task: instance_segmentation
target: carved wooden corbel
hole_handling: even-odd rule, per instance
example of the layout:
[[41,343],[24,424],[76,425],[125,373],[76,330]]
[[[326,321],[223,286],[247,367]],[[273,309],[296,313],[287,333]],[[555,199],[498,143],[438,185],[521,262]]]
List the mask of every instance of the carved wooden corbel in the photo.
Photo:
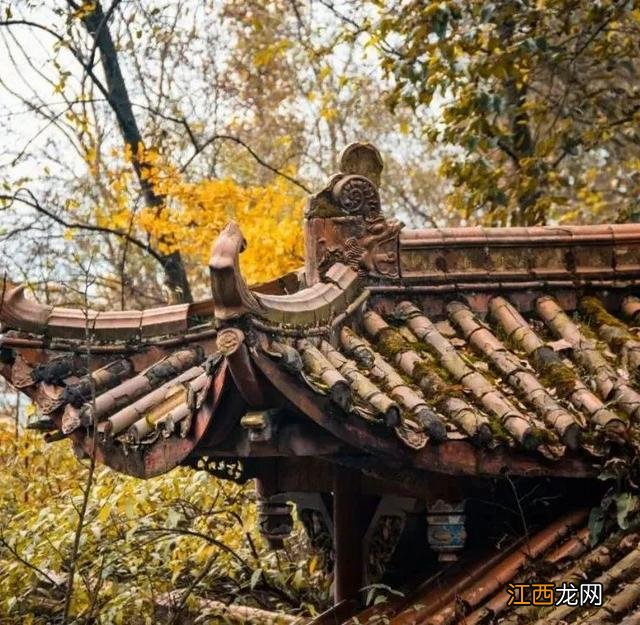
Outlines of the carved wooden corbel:
[[214,305],[216,319],[223,321],[239,317],[249,312],[258,313],[262,310],[260,304],[248,287],[240,272],[239,263],[239,255],[245,250],[246,242],[238,225],[234,222],[229,222],[222,231],[213,245],[211,257],[209,264]]

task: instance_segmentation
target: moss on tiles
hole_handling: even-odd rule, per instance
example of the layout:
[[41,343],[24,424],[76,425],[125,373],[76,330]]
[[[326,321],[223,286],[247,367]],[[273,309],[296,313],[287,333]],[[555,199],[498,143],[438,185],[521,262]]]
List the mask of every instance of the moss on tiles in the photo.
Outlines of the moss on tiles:
[[420,339],[416,339],[418,340],[414,343],[412,345],[415,350],[419,352],[425,353],[437,359],[439,356],[439,352],[431,345],[425,341]]
[[627,339],[632,340],[637,339],[629,330],[625,323],[624,323],[609,313],[598,299],[594,297],[585,297],[580,300],[579,309],[585,320],[588,324],[596,327],[603,326],[610,326],[619,329],[627,335]]
[[376,346],[379,352],[387,359],[393,361],[397,355],[415,348],[410,344],[398,333],[398,331],[390,327],[384,327],[378,334],[376,338]]
[[580,383],[579,374],[562,361],[559,355],[547,346],[540,346],[532,355],[532,359],[540,380],[545,387],[555,389],[559,397],[566,399],[570,397]]
[[490,416],[488,420],[489,425],[494,439],[498,441],[507,444],[511,444],[512,438],[508,431],[500,419],[494,416]]
[[576,373],[572,369],[560,362],[555,363],[548,363],[540,368],[541,372],[539,378],[542,384],[546,387],[555,389],[559,397],[565,399],[570,398],[579,383],[579,379]]
[[455,382],[448,371],[436,362],[432,360],[423,360],[415,363],[412,373],[413,380],[419,380],[425,377],[432,379],[437,379],[441,385],[451,387]]
[[439,382],[438,377],[434,372],[432,367],[428,363],[421,361],[416,362],[413,368],[412,375],[413,379],[421,379],[425,378],[429,379],[429,381],[433,380],[435,383]]
[[599,341],[599,338],[590,325],[586,321],[577,311],[573,316],[572,321],[575,323],[583,337],[587,339],[595,342]]
[[476,365],[481,362],[481,367],[480,372],[484,373],[486,369],[489,369],[491,365],[490,361],[488,362],[480,355],[472,349],[466,346],[455,349],[460,357],[464,360],[467,365],[475,369]]
[[530,430],[530,434],[531,438],[536,444],[540,445],[544,444],[551,445],[555,445],[559,444],[558,439],[552,431],[542,427],[533,426]]
[[581,442],[583,446],[597,447],[603,444],[605,439],[604,434],[604,429],[596,430],[593,426],[581,431]]
[[502,325],[494,321],[489,328],[493,333],[503,344],[507,349],[513,352],[521,352],[521,350],[517,343],[513,340],[511,335],[508,334]]
[[[410,382],[416,382],[422,390],[429,405],[437,407],[443,399],[456,394],[448,382],[448,376],[445,370],[435,363],[420,361],[415,364],[410,377]],[[421,346],[408,342],[395,328],[385,327],[378,334],[375,340],[375,347],[382,356],[390,362],[394,362],[397,356],[408,351],[419,351]],[[407,377],[402,378],[408,381]],[[426,388],[421,385],[425,384]]]

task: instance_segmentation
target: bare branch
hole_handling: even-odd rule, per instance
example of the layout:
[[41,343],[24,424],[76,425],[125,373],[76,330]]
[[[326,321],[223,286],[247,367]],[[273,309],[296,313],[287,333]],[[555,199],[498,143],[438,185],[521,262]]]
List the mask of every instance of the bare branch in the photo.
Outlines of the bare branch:
[[236,136],[223,134],[215,134],[208,138],[181,167],[181,171],[184,171],[189,164],[203,151],[210,145],[219,140],[224,140],[233,142],[243,147],[259,164],[273,173],[287,180],[300,188],[307,193],[312,193],[311,189],[295,178],[279,170],[265,161],[244,141]]
[[[160,263],[163,264],[163,256],[152,247],[126,232],[108,227],[67,221],[41,205],[32,193],[27,189],[20,189],[12,195],[0,194],[0,199],[10,203],[5,208],[10,207],[12,203],[16,201],[28,206],[64,227],[73,230],[81,230],[117,236],[135,245],[149,254]],[[27,194],[32,199],[26,199],[18,196],[21,191]]]
[[48,581],[54,586],[60,585],[44,571],[33,564],[21,556],[15,548],[7,542],[5,538],[0,533],[0,544],[10,552],[20,563]]

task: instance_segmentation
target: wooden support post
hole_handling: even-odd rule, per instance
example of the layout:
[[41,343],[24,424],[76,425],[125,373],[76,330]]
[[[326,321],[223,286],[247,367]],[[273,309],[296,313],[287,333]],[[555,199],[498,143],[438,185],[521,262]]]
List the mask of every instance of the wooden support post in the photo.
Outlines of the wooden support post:
[[363,558],[363,534],[361,508],[361,477],[358,471],[336,466],[334,474],[333,513],[335,562],[334,577],[334,600],[337,605],[340,601],[357,600],[363,584],[364,563]]

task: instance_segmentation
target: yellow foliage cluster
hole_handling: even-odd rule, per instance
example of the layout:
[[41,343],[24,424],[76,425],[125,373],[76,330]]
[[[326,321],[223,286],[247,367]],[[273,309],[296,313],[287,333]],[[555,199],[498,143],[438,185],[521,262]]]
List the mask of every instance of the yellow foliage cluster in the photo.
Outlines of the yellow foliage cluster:
[[[241,258],[243,274],[250,284],[279,276],[300,266],[303,261],[303,244],[301,229],[304,200],[301,193],[283,178],[276,177],[270,184],[263,186],[244,186],[229,178],[215,179],[187,180],[181,172],[153,149],[138,154],[138,161],[144,163],[143,176],[151,185],[156,195],[165,199],[162,206],[133,209],[129,192],[133,182],[130,167],[111,173],[111,187],[115,205],[98,216],[100,224],[128,231],[134,227],[148,234],[158,252],[166,254],[179,249],[184,257],[204,266],[208,261],[212,244],[223,227],[231,220],[237,221],[247,241],[247,248]],[[131,160],[131,155],[126,153],[125,160]]]
[[[270,552],[257,532],[253,489],[218,480],[204,472],[178,468],[166,476],[145,481],[123,476],[103,466],[97,466],[81,537],[71,610],[72,619],[88,622],[99,613],[102,623],[150,623],[163,595],[173,590],[187,589],[206,568],[209,573],[199,582],[194,595],[250,604],[257,595],[269,609],[314,611],[310,603],[325,603],[328,589],[320,571],[312,570],[304,553],[303,536],[297,530],[284,553]],[[70,556],[88,473],[87,463],[79,464],[67,443],[47,446],[39,435],[27,432],[16,436],[13,427],[0,424],[0,620],[4,623],[48,623],[60,620],[67,588]],[[300,580],[314,580],[308,586]]]

